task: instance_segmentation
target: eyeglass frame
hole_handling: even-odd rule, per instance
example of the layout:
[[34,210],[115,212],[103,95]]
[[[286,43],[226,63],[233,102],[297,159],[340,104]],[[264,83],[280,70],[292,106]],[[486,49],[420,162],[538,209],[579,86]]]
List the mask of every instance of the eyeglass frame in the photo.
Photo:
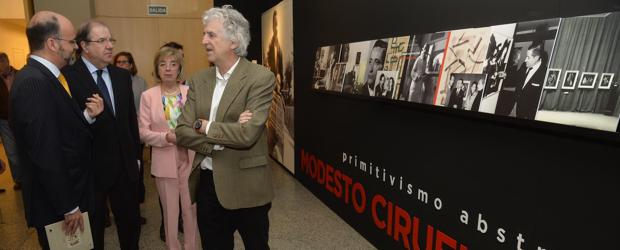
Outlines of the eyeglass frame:
[[113,45],[118,41],[114,38],[99,38],[101,39],[93,40],[83,40],[86,42],[92,43],[105,44],[103,43],[108,42]]

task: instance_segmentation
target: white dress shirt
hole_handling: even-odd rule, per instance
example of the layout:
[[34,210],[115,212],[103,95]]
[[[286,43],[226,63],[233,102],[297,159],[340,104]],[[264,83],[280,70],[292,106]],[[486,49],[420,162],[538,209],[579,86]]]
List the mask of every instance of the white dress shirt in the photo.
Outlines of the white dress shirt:
[[[114,94],[112,86],[112,82],[107,67],[105,67],[101,70],[103,70],[102,77],[104,81],[111,99],[111,104],[114,114],[115,112],[115,103]],[[83,60],[95,83],[96,85],[97,81],[97,70],[100,70],[91,63],[86,58],[82,57],[82,61]]]
[[[213,95],[210,112],[209,121],[207,125],[205,130],[205,134],[208,134],[211,122],[215,120],[220,101],[222,97],[224,91],[229,79],[240,61],[240,57],[233,66],[223,75],[221,75],[218,67],[215,68],[216,74],[216,83]],[[206,169],[213,170],[212,158],[208,156],[203,159],[200,165],[201,169],[206,170]],[[222,150],[225,148],[220,145],[214,145],[214,150]]]
[[[528,82],[531,78],[534,75],[541,65],[541,61],[539,60],[529,71],[526,77],[526,79],[522,88],[524,89]],[[538,84],[540,84],[539,82]]]

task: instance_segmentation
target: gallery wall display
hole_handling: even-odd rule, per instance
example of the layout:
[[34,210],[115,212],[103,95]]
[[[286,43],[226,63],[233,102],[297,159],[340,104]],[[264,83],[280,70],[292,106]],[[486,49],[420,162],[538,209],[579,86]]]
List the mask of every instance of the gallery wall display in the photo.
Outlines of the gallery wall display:
[[[267,124],[270,155],[277,161],[283,165],[290,171],[294,173],[294,73],[293,57],[294,55],[293,44],[293,0],[285,0],[268,10],[262,14],[262,45],[263,65],[271,69],[276,77],[276,86]],[[342,79],[336,79],[332,82],[342,82]]]
[[616,132],[620,115],[619,83],[615,77],[620,71],[620,16],[620,11],[583,16],[538,20],[491,26],[461,29],[435,33],[419,34],[325,46],[316,49],[312,87],[316,90],[396,100],[492,114],[568,125],[606,131]]

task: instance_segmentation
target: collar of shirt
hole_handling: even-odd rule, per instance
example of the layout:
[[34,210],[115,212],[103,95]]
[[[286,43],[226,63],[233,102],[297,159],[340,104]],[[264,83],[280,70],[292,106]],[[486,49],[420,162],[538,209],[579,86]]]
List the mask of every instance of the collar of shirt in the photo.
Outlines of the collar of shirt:
[[[100,69],[96,68],[97,67],[85,58],[83,56],[82,59],[84,62],[87,68],[91,74],[96,74],[96,71]],[[103,73],[108,73],[108,69],[109,68],[105,67],[102,70],[105,72]]]
[[217,66],[215,67],[216,73],[216,77],[217,79],[227,81],[230,77],[234,71],[238,64],[240,60],[240,58],[238,58],[234,65],[222,76],[220,73],[219,69]]
[[59,77],[60,73],[60,71],[57,66],[52,63],[46,59],[35,55],[30,55],[30,58],[37,61],[42,64],[57,78]]

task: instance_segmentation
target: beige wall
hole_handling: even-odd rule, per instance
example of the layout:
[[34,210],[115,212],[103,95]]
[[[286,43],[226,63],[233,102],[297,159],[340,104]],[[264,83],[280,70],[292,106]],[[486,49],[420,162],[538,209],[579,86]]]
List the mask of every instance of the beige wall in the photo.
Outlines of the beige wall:
[[8,56],[11,63],[15,68],[20,69],[26,62],[26,56],[28,55],[29,51],[27,39],[25,34],[26,24],[26,20],[8,19],[0,19],[0,34],[2,34],[2,41],[0,44],[0,51],[7,53]]
[[25,19],[26,17],[26,12],[24,7],[25,1],[26,0],[1,0],[2,5],[0,9],[0,19]]
[[[172,41],[178,42],[184,46],[185,59],[183,72],[186,77],[208,66],[205,54],[201,44],[202,32],[201,14],[213,5],[213,1],[185,0],[130,0],[94,0],[95,17],[106,23],[110,28],[113,35],[118,41],[115,47],[115,52],[126,51],[131,52],[138,66],[138,74],[147,80],[150,87],[155,84],[153,76],[153,62],[154,56],[160,46],[167,42]],[[166,16],[147,16],[147,4],[167,5],[169,14]]]
[[[132,53],[138,67],[138,74],[147,80],[150,86],[154,85],[153,70],[153,58],[160,46],[169,41],[176,41],[184,46],[185,60],[184,75],[188,76],[208,66],[205,54],[201,44],[202,30],[201,15],[207,9],[213,6],[213,0],[76,0],[33,0],[34,11],[47,10],[54,11],[66,16],[72,21],[76,28],[84,21],[95,18],[104,22],[110,27],[112,34],[118,41],[113,52],[127,51]],[[164,5],[168,6],[168,16],[147,16],[147,8],[148,4]]]
[[35,13],[39,11],[46,10],[53,11],[66,16],[76,27],[81,23],[94,17],[93,0],[33,0],[33,7]]

